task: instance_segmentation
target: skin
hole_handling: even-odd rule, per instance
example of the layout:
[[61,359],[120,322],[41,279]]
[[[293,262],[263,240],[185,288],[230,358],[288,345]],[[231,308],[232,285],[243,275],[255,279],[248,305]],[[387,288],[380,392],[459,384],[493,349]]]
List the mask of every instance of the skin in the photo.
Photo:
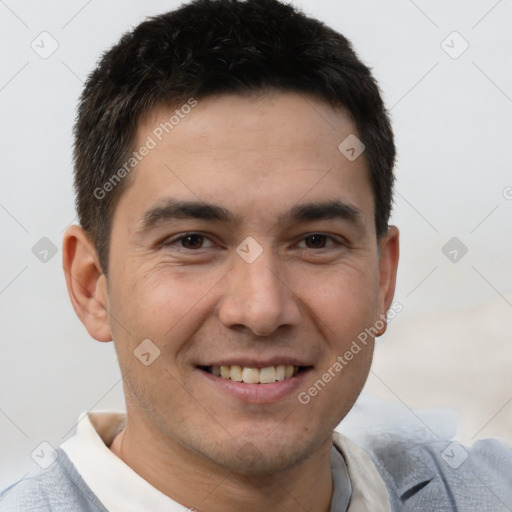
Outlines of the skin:
[[[225,96],[203,99],[139,164],[115,209],[112,228],[108,278],[102,273],[94,246],[79,226],[73,226],[65,233],[63,254],[68,289],[75,310],[92,337],[100,341],[114,341],[124,379],[128,424],[111,446],[112,451],[159,490],[188,507],[211,512],[278,510],[329,511],[332,491],[329,456],[333,430],[351,408],[368,377],[373,351],[373,339],[305,406],[298,401],[297,394],[308,389],[347,350],[360,332],[371,326],[389,309],[394,292],[398,259],[398,231],[394,226],[378,241],[375,234],[373,197],[364,155],[351,162],[337,149],[340,142],[357,129],[344,109],[336,109],[317,99],[291,93],[273,92],[257,97]],[[196,366],[230,357],[272,358],[284,355],[301,359],[312,367],[296,390],[275,402],[250,404],[221,390]],[[170,198],[216,204],[233,213],[233,222],[196,219],[169,219],[146,231],[141,229],[144,212]],[[360,211],[358,222],[341,218],[288,221],[284,215],[295,205],[329,200],[343,201]],[[174,108],[159,107],[139,126],[134,147],[139,148],[157,125],[169,118]],[[160,356],[146,367],[132,353],[143,339],[150,339],[160,349]],[[254,238],[264,251],[253,263],[246,263],[235,250],[248,235]],[[176,236],[191,231],[206,237],[183,240],[175,241]],[[315,232],[328,237],[311,238]]]

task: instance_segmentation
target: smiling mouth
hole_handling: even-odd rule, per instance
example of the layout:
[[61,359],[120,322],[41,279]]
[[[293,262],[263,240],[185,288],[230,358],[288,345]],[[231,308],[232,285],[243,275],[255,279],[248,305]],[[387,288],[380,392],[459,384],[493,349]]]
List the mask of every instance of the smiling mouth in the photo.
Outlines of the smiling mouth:
[[290,365],[278,365],[259,368],[236,365],[230,366],[201,366],[200,369],[223,379],[249,384],[268,384],[285,380],[290,378],[311,367],[305,367]]

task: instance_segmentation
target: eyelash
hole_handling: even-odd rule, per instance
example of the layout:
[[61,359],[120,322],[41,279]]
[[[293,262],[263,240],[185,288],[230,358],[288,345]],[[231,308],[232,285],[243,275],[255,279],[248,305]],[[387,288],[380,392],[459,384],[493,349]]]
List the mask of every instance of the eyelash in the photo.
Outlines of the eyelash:
[[[319,232],[313,232],[302,237],[299,243],[301,243],[308,239],[312,238],[314,236],[319,236],[324,237],[331,241],[325,247],[321,247],[316,249],[317,250],[327,249],[330,247],[347,245],[331,235],[326,234]],[[169,247],[174,245],[182,241],[190,236],[195,236],[200,237],[203,241],[208,240],[213,243],[211,239],[207,236],[199,232],[188,232],[179,235],[166,241],[161,245],[164,247]],[[198,249],[188,249],[184,247],[179,247],[178,251],[179,250],[194,252],[209,248],[210,247],[201,247]],[[315,250],[315,248],[304,247],[300,249],[306,250],[308,249]]]
[[[183,240],[188,237],[193,236],[197,236],[204,240],[208,240],[211,242],[210,238],[200,233],[196,232],[189,232],[185,233],[170,239],[165,242],[164,242],[163,246],[168,247],[173,245]],[[204,246],[199,249],[193,250],[195,249],[188,249],[184,247],[180,247],[180,250],[194,251],[198,251],[199,250],[204,249]]]

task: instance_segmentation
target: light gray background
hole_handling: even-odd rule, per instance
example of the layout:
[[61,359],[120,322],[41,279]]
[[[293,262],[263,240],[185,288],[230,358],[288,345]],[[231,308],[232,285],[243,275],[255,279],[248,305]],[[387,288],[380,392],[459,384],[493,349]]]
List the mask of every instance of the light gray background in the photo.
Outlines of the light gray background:
[[[510,335],[512,324],[512,64],[512,1],[338,0],[304,0],[295,2],[351,39],[360,57],[373,68],[392,116],[398,149],[396,202],[393,222],[401,228],[401,259],[396,297],[404,308],[377,347],[375,367],[368,386],[370,392],[410,407],[463,405],[469,400],[473,407],[473,422],[466,430],[466,438],[481,437],[480,429],[502,422],[502,431],[512,431],[512,383],[510,375]],[[75,220],[72,185],[71,133],[76,103],[84,81],[102,52],[119,39],[121,34],[147,17],[177,7],[178,1],[68,1],[0,0],[0,56],[1,162],[0,217],[2,238],[0,268],[0,308],[2,332],[0,359],[0,487],[38,469],[29,454],[44,440],[57,447],[72,431],[81,410],[123,408],[122,387],[112,344],[101,344],[90,339],[72,310],[64,285],[60,246],[64,229]],[[468,247],[468,253],[455,264],[444,255],[441,248],[455,235]],[[44,236],[59,248],[57,254],[44,264],[32,253],[32,247]],[[58,49],[45,60],[30,45],[40,44],[43,30],[58,42]],[[480,374],[485,392],[472,392],[465,351],[471,338],[471,367]],[[455,60],[446,51],[458,54],[463,44],[454,31],[467,41],[469,48]],[[487,332],[493,337],[493,346],[488,345]],[[431,391],[441,382],[444,387]]]

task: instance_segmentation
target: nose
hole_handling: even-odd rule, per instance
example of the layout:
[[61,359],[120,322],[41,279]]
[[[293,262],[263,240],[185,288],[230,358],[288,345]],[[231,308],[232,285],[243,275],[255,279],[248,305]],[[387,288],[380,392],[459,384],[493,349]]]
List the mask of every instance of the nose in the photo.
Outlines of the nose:
[[233,270],[227,274],[228,284],[220,303],[219,312],[220,321],[228,328],[237,328],[244,327],[250,329],[256,336],[269,336],[281,327],[286,326],[295,326],[299,324],[301,314],[298,299],[283,275],[278,274],[276,265],[269,251],[264,251],[255,262],[248,263],[237,255]]

